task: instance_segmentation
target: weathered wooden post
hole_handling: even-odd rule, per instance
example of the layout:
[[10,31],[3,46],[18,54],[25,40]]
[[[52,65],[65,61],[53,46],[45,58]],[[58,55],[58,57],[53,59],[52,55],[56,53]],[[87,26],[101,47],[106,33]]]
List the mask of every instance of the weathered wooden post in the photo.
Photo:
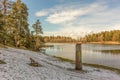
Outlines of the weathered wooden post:
[[75,66],[76,70],[82,70],[82,57],[81,48],[81,44],[79,43],[80,44],[76,44],[76,68]]

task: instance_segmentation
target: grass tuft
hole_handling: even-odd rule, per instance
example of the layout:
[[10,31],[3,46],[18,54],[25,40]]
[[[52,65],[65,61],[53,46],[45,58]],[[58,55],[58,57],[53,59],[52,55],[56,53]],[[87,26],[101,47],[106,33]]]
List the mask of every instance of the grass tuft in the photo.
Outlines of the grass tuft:
[[0,60],[0,64],[6,64],[6,62],[2,60]]

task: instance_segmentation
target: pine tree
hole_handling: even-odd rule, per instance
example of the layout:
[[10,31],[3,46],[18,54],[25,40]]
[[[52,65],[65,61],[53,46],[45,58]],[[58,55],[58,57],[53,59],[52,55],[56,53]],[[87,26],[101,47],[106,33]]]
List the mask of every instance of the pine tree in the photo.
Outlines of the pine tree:
[[33,35],[35,32],[35,39],[34,37],[35,43],[35,49],[37,50],[40,46],[40,42],[41,42],[39,38],[41,37],[38,35],[43,34],[42,28],[38,19],[32,26],[34,30],[32,31]]
[[0,12],[0,30],[2,30],[3,26],[3,15],[1,11]]
[[26,36],[29,36],[29,31],[27,19],[28,19],[28,14],[27,10],[28,10],[26,5],[25,4],[20,1],[22,0],[17,0],[17,1],[13,3],[11,13],[9,17],[9,20],[11,17],[11,20],[14,24],[10,27],[13,27],[10,29],[12,29],[14,41],[16,46],[21,45],[19,44],[23,44],[21,42],[25,43],[24,42],[26,41]]
[[38,19],[35,23],[35,24],[32,25],[32,26],[34,30],[31,32],[35,33],[36,36],[40,35],[38,34],[43,34],[43,32],[39,21]]
[[[7,21],[6,23],[7,20],[7,17],[9,13],[9,11],[11,8],[12,1],[8,0],[0,0],[0,24],[3,24],[1,25],[0,26],[3,26],[1,28],[3,29],[1,29],[3,36],[6,35],[7,35],[6,27],[7,23],[6,25]],[[4,39],[5,41],[6,43],[6,39]]]
[[3,36],[3,16],[1,10],[0,12],[0,42],[2,42]]

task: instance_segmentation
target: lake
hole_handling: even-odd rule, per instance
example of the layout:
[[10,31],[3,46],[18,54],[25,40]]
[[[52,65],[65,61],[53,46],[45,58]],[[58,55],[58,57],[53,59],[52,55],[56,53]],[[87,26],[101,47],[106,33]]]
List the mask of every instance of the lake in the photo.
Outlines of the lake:
[[[85,63],[94,64],[98,64],[112,67],[120,69],[120,45],[110,45],[106,44],[108,45],[102,44],[82,44],[82,62]],[[54,47],[49,47],[45,48],[45,53],[50,55],[55,56],[61,57],[73,60],[75,60],[75,44],[63,43],[46,43],[49,45],[54,45]]]

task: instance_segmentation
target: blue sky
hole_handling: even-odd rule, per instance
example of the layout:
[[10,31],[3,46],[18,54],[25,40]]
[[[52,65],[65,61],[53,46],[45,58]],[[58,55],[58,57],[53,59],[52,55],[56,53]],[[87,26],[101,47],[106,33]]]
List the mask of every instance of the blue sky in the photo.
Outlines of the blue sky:
[[78,37],[83,36],[86,34],[90,33],[103,31],[107,30],[111,30],[120,29],[120,0],[21,0],[26,4],[27,4],[28,9],[29,13],[29,21],[30,27],[38,18],[40,21],[43,29],[44,35],[61,35],[74,37]]

